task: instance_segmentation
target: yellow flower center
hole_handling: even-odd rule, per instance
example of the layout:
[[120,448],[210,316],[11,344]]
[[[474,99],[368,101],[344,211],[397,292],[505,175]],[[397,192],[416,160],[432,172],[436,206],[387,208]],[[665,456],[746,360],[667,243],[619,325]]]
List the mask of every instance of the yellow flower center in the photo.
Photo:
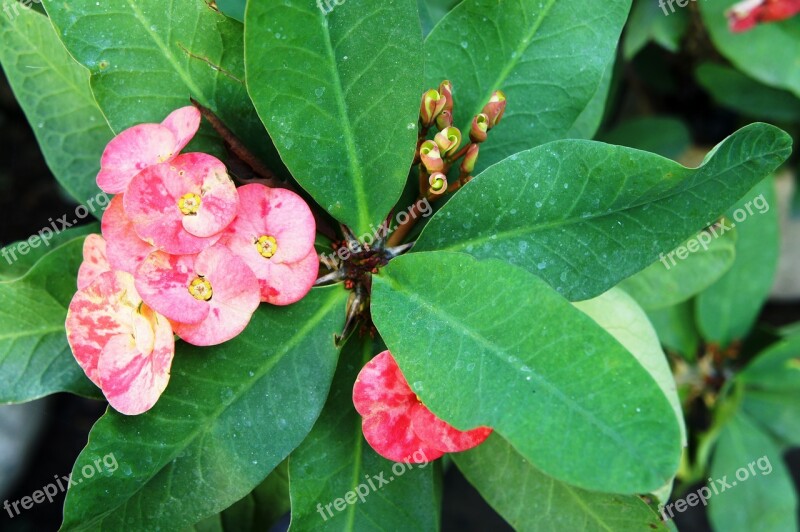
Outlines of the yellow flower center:
[[199,276],[192,280],[188,288],[189,293],[197,300],[206,301],[211,300],[213,293],[211,282],[200,276]]
[[277,251],[278,248],[276,239],[274,237],[267,235],[263,235],[257,240],[255,244],[258,251],[261,256],[268,259],[272,258]]
[[202,201],[200,196],[194,193],[187,193],[180,198],[178,202],[178,206],[181,212],[185,215],[195,215],[198,211]]

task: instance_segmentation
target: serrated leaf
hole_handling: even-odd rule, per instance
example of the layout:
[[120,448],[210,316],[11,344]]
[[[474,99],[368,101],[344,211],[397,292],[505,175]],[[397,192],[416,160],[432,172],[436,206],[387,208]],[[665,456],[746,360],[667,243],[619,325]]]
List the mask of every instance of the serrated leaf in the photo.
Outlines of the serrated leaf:
[[413,253],[396,258],[374,279],[371,317],[415,392],[435,414],[461,430],[489,425],[512,444],[521,455],[546,474],[582,488],[615,493],[643,493],[660,488],[676,472],[682,440],[676,418],[663,392],[639,362],[590,318],[572,306],[536,276],[497,260],[478,261],[464,253]]
[[409,464],[392,462],[379,456],[364,440],[361,430],[361,418],[355,410],[352,399],[353,387],[357,374],[363,366],[377,351],[370,339],[352,338],[344,349],[327,404],[312,431],[300,447],[289,458],[289,471],[291,482],[292,513],[291,530],[344,530],[348,531],[369,530],[405,530],[434,531],[439,529],[441,489],[440,472],[435,463]]
[[440,250],[466,252],[476,256],[498,258],[520,266],[545,279],[557,291],[573,301],[595,297],[645,267],[714,220],[789,156],[792,141],[783,131],[766,124],[753,124],[728,137],[708,155],[703,166],[693,170],[656,155],[590,141],[567,140],[555,142],[517,154],[487,169],[456,194],[429,222],[413,249],[421,251]]
[[246,14],[246,53],[248,90],[286,165],[300,184],[332,215],[360,235],[371,232],[370,225],[379,226],[401,194],[415,152],[423,68],[422,45],[416,0],[394,0],[390,3],[361,0],[333,3],[330,12],[311,1],[292,0],[285,2],[249,2]]
[[674,253],[665,254],[657,261],[643,270],[621,282],[619,286],[634,298],[646,310],[653,310],[673,306],[688,300],[713,284],[729,270],[734,263],[736,246],[736,228],[720,234],[709,230],[702,231],[682,244],[677,249],[685,248],[691,252],[683,261],[675,257]]
[[67,53],[47,17],[23,7],[15,0],[1,0],[3,9],[15,16],[0,16],[0,36],[4,45],[0,48],[0,60],[12,89],[30,124],[49,167],[60,184],[77,202],[82,203],[96,196],[99,190],[95,183],[95,177],[100,167],[100,155],[113,134],[96,104],[89,85],[89,73]]
[[72,487],[66,496],[64,530],[184,528],[230,506],[251,491],[305,438],[322,409],[332,378],[338,353],[333,338],[342,325],[346,292],[338,287],[314,290],[299,303],[288,307],[261,306],[244,332],[235,339],[214,348],[196,348],[180,342],[174,359],[170,384],[154,408],[141,416],[127,417],[110,410],[93,426],[88,443],[73,468],[75,479],[82,478],[82,468],[113,452],[120,471],[99,475]]
[[[162,121],[172,110],[188,105],[190,96],[212,110],[252,149],[272,162],[277,162],[265,131],[249,101],[244,83],[243,36],[242,25],[211,8],[205,1],[175,0],[166,4],[159,0],[106,0],[100,5],[93,0],[42,0],[51,19],[69,52],[90,71],[91,87],[100,107],[115,133],[139,123]],[[221,142],[205,122],[189,149],[223,155]]]
[[800,58],[800,20],[796,17],[784,21],[761,24],[746,32],[734,33],[730,31],[725,13],[734,4],[729,0],[704,0],[698,4],[703,21],[717,50],[737,68],[751,77],[769,86],[789,90],[800,97],[800,72],[795,65]]
[[783,462],[780,449],[758,427],[752,419],[739,412],[724,426],[717,442],[710,470],[711,478],[721,482],[715,482],[714,488],[723,490],[723,481],[727,480],[729,487],[718,493],[714,493],[708,500],[710,520],[715,529],[734,532],[758,530],[764,532],[784,532],[797,529],[798,502],[790,474]]
[[[425,79],[428,86],[435,87],[446,78],[454,83],[455,123],[466,133],[474,115],[480,112],[494,90],[502,89],[508,97],[508,105],[500,125],[491,131],[488,142],[482,144],[477,171],[518,152],[555,140],[567,137],[576,122],[603,86],[607,70],[613,63],[620,34],[630,8],[630,0],[616,0],[588,3],[580,0],[516,0],[500,2],[489,0],[465,0],[449,13],[428,36],[425,43],[426,65]],[[603,106],[597,106],[596,115],[602,116]],[[591,123],[597,122],[585,116],[581,119]]]
[[760,182],[725,213],[731,221],[730,226],[737,228],[736,257],[731,268],[715,283],[696,297],[696,313],[698,326],[705,340],[726,346],[734,340],[744,338],[754,324],[763,305],[769,296],[777,267],[780,243],[778,212],[774,179],[771,177]]
[[99,397],[98,390],[86,377],[83,371],[74,359],[67,342],[64,324],[70,299],[77,289],[76,284],[77,272],[82,259],[83,237],[66,243],[55,249],[38,261],[28,273],[16,280],[0,282],[0,374],[2,378],[0,385],[0,403],[24,402],[58,392],[65,391],[91,397]]
[[517,530],[568,530],[572,532],[598,531],[637,532],[644,530],[666,530],[657,515],[639,497],[597,493],[580,489],[554,479],[544,474],[531,464],[500,436],[494,433],[486,442],[471,450],[453,455],[454,461],[464,475],[498,513]]

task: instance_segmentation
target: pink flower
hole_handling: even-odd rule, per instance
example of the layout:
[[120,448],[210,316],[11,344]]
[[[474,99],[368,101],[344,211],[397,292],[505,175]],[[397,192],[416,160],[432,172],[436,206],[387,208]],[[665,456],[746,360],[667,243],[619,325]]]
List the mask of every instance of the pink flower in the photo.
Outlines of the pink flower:
[[97,176],[97,184],[105,192],[115,194],[124,192],[132,178],[147,167],[172,160],[188,143],[199,129],[201,114],[194,106],[187,106],[174,111],[160,124],[142,124],[126,129],[109,142],[101,158],[101,169]]
[[103,237],[97,234],[89,234],[84,241],[83,250],[83,261],[79,268],[77,282],[79,290],[85,288],[89,285],[98,277],[102,274],[112,269],[106,256],[107,244]]
[[89,378],[101,389],[113,408],[126,415],[140,414],[152,408],[168,384],[171,364],[174,354],[174,339],[169,321],[144,305],[135,288],[133,276],[127,273],[110,271],[101,274],[90,284],[77,292],[70,303],[66,321],[67,338],[74,356]]
[[159,251],[150,254],[139,267],[136,274],[136,287],[146,303],[172,321],[175,333],[190,344],[201,346],[215,345],[232,339],[244,330],[260,302],[258,281],[244,262],[223,245],[215,245],[196,255],[172,255]]
[[223,163],[212,156],[200,153],[190,153],[177,156],[169,162],[148,167],[133,178],[123,199],[124,211],[139,236],[159,249],[172,254],[195,254],[216,243],[222,232],[236,216],[239,200],[236,188],[231,180]]
[[418,452],[422,452],[426,460],[433,460],[447,453],[464,451],[479,445],[491,434],[492,428],[482,427],[467,431],[459,431],[436,416],[424,406],[412,390],[389,351],[384,351],[368,362],[358,375],[353,392],[353,399],[356,410],[362,415],[362,431],[367,441],[376,452],[387,459],[399,462],[413,458]]
[[745,0],[736,4],[726,12],[728,18],[731,31],[736,32],[741,32],[748,31],[760,23],[784,20],[792,17],[800,12],[800,0]]
[[260,184],[248,184],[238,189],[240,203],[238,215],[225,232],[220,242],[227,246],[245,262],[255,274],[259,282],[262,301],[277,305],[287,305],[302,299],[312,287],[318,275],[319,261],[314,246],[316,228],[313,214],[303,199],[293,192],[284,189],[270,188]]
[[136,233],[132,223],[125,215],[123,205],[123,195],[115,195],[103,215],[101,225],[102,233],[106,240],[106,249],[109,265],[115,270],[119,270],[134,274],[139,265],[156,248],[143,240]]

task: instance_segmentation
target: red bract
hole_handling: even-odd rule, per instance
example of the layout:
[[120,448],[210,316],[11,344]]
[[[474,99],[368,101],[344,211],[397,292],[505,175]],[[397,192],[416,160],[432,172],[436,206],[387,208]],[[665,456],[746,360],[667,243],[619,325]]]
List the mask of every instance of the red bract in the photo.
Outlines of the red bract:
[[132,223],[125,215],[123,205],[123,195],[117,195],[112,200],[103,215],[101,225],[102,233],[106,240],[106,249],[109,265],[114,269],[128,272],[134,274],[139,265],[152,252],[157,249],[143,240],[136,234]]
[[107,258],[107,244],[101,235],[94,234],[89,234],[84,241],[83,250],[83,261],[79,268],[77,280],[78,288],[82,289],[86,287],[102,274],[112,269]]
[[800,12],[800,0],[746,0],[733,6],[726,14],[728,18],[730,29],[734,32],[743,32],[751,29],[760,23],[771,22],[783,20],[790,18]]
[[277,305],[287,305],[302,299],[312,287],[318,274],[319,260],[314,249],[315,233],[315,221],[310,209],[303,199],[292,191],[271,188],[258,184],[250,184],[239,188],[239,211],[237,217],[228,228],[220,241],[244,260],[259,280],[262,301]]
[[223,245],[215,245],[196,255],[171,255],[160,251],[152,253],[139,267],[136,274],[136,287],[145,302],[172,321],[174,330],[182,339],[194,345],[205,346],[220,344],[235,337],[244,330],[260,302],[258,281],[244,262]]
[[76,293],[70,304],[66,320],[67,337],[74,356],[89,378],[102,390],[112,407],[124,414],[131,415],[140,414],[152,408],[168,384],[170,368],[174,353],[174,338],[169,321],[144,305],[135,288],[133,278],[129,273],[109,271],[101,274],[90,284]]
[[132,223],[136,232],[141,238],[166,252],[176,254],[195,254],[207,248],[218,240],[222,231],[229,225],[236,215],[239,201],[237,191],[223,163],[212,156],[200,153],[191,153],[178,156],[169,162],[149,167],[133,178],[123,199],[125,215]]
[[468,450],[482,443],[492,432],[492,428],[482,427],[467,431],[459,431],[436,416],[425,407],[409,386],[399,367],[389,351],[384,351],[368,362],[358,375],[353,392],[353,399],[356,410],[363,416],[362,429],[366,440],[377,453],[390,460],[397,461],[413,460],[415,453],[422,452],[426,461],[434,460],[446,453]]
[[101,158],[101,169],[97,176],[98,186],[107,193],[115,194],[124,192],[134,176],[150,166],[172,160],[188,143],[199,128],[201,113],[192,105],[174,111],[160,124],[141,124],[130,128],[122,132],[109,142]]

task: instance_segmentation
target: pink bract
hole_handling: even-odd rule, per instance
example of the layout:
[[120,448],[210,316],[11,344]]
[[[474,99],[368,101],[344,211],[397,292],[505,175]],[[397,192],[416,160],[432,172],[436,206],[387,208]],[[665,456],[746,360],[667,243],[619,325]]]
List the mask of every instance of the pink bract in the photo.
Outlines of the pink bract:
[[134,274],[139,265],[156,248],[143,240],[137,235],[132,224],[125,215],[123,205],[123,195],[116,195],[111,201],[103,215],[101,225],[102,233],[106,240],[106,249],[108,261],[112,268]]
[[731,31],[736,32],[742,32],[747,31],[762,23],[780,21],[793,17],[800,12],[800,0],[744,0],[731,7],[726,13]]
[[356,410],[362,415],[362,430],[366,440],[379,455],[394,461],[420,461],[413,458],[422,452],[425,461],[435,460],[447,452],[463,451],[481,444],[491,433],[493,429],[481,427],[468,431],[459,431],[436,416],[423,405],[409,386],[399,367],[389,351],[384,351],[368,362],[358,375],[353,392],[353,399]]
[[195,254],[214,244],[236,215],[240,199],[235,186],[231,180],[223,163],[212,156],[200,153],[190,153],[178,156],[169,162],[149,167],[137,175],[131,182],[123,198],[124,211],[139,236],[159,249],[172,254]]
[[124,192],[134,176],[150,166],[172,160],[188,143],[199,128],[201,114],[194,106],[187,106],[174,111],[160,124],[149,123],[137,125],[125,130],[111,140],[105,149],[101,159],[101,169],[97,176],[98,186],[107,193],[115,194]]
[[135,289],[133,276],[125,272],[109,272],[100,275],[91,284],[77,292],[70,303],[66,324],[68,342],[76,359],[92,382],[99,386],[113,408],[126,415],[140,414],[152,408],[168,384],[174,351],[174,339],[171,327],[166,318],[154,312],[144,304]]
[[227,229],[220,241],[242,258],[258,278],[261,290],[261,300],[276,305],[287,305],[302,299],[312,287],[318,275],[319,261],[314,248],[316,227],[312,212],[304,200],[293,192],[284,189],[270,188],[260,184],[250,184],[239,188],[239,209],[237,217]]
[[177,256],[158,251],[153,253],[140,265],[136,275],[136,287],[146,303],[172,321],[174,330],[182,339],[194,345],[204,346],[220,344],[235,337],[244,330],[260,302],[258,282],[254,275],[243,261],[223,245],[215,245],[196,255]]
[[107,243],[101,235],[95,234],[89,234],[84,241],[83,250],[83,261],[79,268],[77,280],[78,289],[82,289],[88,286],[98,277],[102,274],[112,269],[107,258]]

